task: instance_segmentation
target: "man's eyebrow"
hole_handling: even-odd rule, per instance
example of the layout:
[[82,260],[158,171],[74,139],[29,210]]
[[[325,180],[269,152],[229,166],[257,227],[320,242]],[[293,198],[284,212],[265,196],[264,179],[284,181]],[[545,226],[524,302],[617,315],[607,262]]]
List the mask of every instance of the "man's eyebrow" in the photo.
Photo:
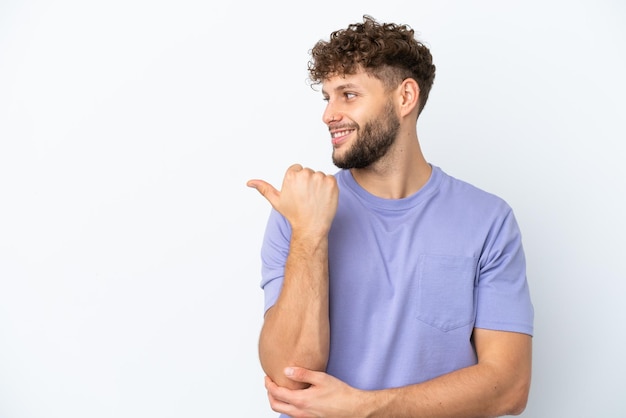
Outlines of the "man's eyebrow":
[[[337,91],[343,91],[349,89],[357,89],[360,87],[356,84],[352,83],[346,83],[337,86],[332,90]],[[327,91],[324,89],[322,89],[322,94],[324,95],[328,95]]]

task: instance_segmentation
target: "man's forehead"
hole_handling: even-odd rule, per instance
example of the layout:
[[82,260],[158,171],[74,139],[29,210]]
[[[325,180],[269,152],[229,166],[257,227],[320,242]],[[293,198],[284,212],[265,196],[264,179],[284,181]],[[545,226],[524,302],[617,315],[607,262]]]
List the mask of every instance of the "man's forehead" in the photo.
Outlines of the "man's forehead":
[[376,79],[367,73],[363,72],[358,72],[360,73],[352,74],[336,75],[329,77],[322,81],[322,93],[327,94],[333,91],[342,91],[348,89],[359,89],[366,88],[372,81]]

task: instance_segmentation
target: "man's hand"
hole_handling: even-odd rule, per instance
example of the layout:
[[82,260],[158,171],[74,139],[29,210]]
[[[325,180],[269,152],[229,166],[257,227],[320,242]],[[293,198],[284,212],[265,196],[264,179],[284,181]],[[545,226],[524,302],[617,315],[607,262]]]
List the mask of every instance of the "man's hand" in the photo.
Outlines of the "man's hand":
[[311,385],[307,389],[291,390],[277,385],[269,377],[265,376],[265,386],[267,390],[270,405],[274,411],[298,418],[328,417],[337,418],[353,418],[361,415],[358,410],[363,404],[362,399],[365,393],[348,385],[336,378],[323,372],[318,372],[298,367],[287,367],[284,374],[291,380]]
[[247,185],[256,189],[267,199],[272,206],[288,220],[293,230],[306,234],[311,233],[325,235],[329,230],[336,212],[339,193],[335,177],[303,167],[299,164],[294,164],[288,168],[284,177],[281,191],[276,190],[272,185],[262,180],[257,179],[248,181]]

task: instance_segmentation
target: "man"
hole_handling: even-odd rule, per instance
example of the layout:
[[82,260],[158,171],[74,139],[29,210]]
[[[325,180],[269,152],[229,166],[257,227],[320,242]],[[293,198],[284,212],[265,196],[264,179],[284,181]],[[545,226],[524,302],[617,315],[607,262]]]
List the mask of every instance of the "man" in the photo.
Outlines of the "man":
[[533,311],[528,289],[521,238],[512,210],[502,199],[449,176],[422,156],[417,134],[417,119],[427,100],[436,73],[429,50],[414,38],[414,31],[406,25],[383,24],[365,15],[363,21],[331,34],[329,41],[320,41],[312,48],[309,75],[314,84],[320,84],[327,104],[322,119],[329,128],[333,161],[340,169],[333,177],[295,164],[287,169],[280,192],[264,180],[250,180],[247,185],[256,189],[273,205],[262,247],[262,284],[265,294],[266,311],[259,343],[260,362],[267,376],[265,383],[271,408],[287,417],[489,417],[521,413],[526,405],[531,377],[531,337],[533,330]]

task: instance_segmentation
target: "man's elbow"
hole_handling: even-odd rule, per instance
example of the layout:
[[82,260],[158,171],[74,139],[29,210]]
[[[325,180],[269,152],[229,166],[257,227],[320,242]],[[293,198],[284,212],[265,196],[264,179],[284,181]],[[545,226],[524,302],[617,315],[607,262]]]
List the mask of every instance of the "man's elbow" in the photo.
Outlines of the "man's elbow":
[[289,365],[285,364],[268,364],[269,362],[261,360],[261,365],[264,372],[271,380],[279,386],[294,390],[295,389],[306,389],[309,385],[289,379],[284,373],[284,369]]
[[266,347],[259,349],[259,355],[261,366],[266,375],[279,386],[291,389],[305,389],[311,385],[295,381],[287,377],[284,373],[285,368],[292,366],[304,367],[310,370],[319,371],[325,371],[326,363],[323,357],[316,355],[311,352],[301,353],[291,353],[291,355],[286,355],[282,353],[285,357],[276,355],[276,350],[269,349]]
[[504,415],[520,415],[526,408],[529,396],[530,388],[530,379],[523,379],[511,388],[508,393],[506,401],[504,402],[505,408]]

